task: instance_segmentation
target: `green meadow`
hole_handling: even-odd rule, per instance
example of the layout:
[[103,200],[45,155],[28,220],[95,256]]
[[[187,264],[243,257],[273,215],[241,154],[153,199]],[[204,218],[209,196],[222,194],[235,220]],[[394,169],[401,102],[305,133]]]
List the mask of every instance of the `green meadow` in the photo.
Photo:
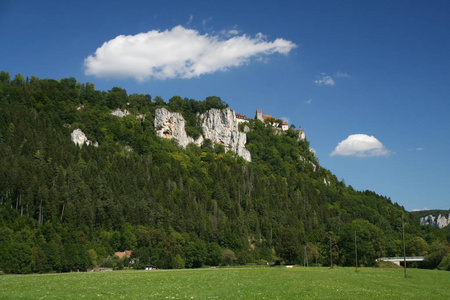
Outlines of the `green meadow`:
[[450,283],[450,272],[430,270],[408,269],[409,278],[404,279],[403,269],[360,268],[358,273],[352,268],[311,268],[298,267],[291,269],[280,267],[266,267],[264,268],[233,268],[133,271],[122,271],[87,273],[46,274],[38,275],[0,275],[0,299],[149,299],[153,298],[158,299],[376,299],[443,299],[448,298]]

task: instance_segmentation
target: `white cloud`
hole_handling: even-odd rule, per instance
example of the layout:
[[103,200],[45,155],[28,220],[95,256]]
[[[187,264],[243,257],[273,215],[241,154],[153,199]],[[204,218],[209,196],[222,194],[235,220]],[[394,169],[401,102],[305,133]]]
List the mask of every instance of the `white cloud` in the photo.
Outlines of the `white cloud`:
[[420,147],[416,148],[416,151],[424,151],[424,148]]
[[314,81],[318,86],[328,85],[329,86],[333,86],[335,83],[332,77],[328,75],[325,74],[327,73],[321,73],[318,80]]
[[309,99],[304,102],[307,104],[311,104],[312,103],[312,99]]
[[387,150],[380,141],[373,136],[371,136],[364,134],[354,134],[349,136],[338,144],[335,149],[330,155],[333,156],[354,156],[361,157],[384,156],[389,156],[391,153],[391,151]]
[[422,209],[413,209],[412,212],[421,211],[423,211],[430,210],[426,207]]
[[[144,81],[151,78],[161,79],[174,78],[191,78],[218,71],[225,71],[233,67],[237,67],[264,56],[276,53],[287,54],[297,46],[292,42],[284,39],[278,38],[271,42],[263,35],[259,33],[253,38],[246,35],[234,36],[228,39],[221,35],[201,35],[198,31],[177,26],[170,30],[160,31],[155,30],[135,35],[121,35],[111,40],[106,42],[91,55],[85,59],[85,75],[93,75],[103,78],[123,78],[132,77],[139,81]],[[236,33],[234,30],[228,33]]]

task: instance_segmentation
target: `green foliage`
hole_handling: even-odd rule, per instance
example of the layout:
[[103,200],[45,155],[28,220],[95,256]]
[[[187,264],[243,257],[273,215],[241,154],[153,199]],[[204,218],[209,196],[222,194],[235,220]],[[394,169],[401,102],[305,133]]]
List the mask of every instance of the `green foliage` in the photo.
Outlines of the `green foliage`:
[[450,254],[447,254],[441,261],[439,265],[438,264],[438,268],[439,270],[443,270],[450,271]]
[[[282,132],[257,120],[248,122],[247,146],[252,156],[251,164],[207,140],[201,147],[191,145],[183,150],[174,142],[157,137],[153,125],[154,110],[159,106],[180,112],[187,122],[187,130],[193,138],[202,133],[197,115],[211,109],[222,109],[229,106],[218,97],[209,97],[201,101],[174,96],[166,104],[161,97],[139,94],[127,95],[126,90],[116,87],[107,92],[97,91],[92,83],[80,84],[73,78],[55,80],[32,77],[28,80],[17,74],[12,81],[7,72],[0,72],[0,252],[0,269],[6,273],[55,272],[81,271],[100,265],[112,264],[114,268],[128,267],[128,262],[107,260],[117,251],[132,250],[133,267],[142,268],[149,264],[161,268],[197,267],[283,261],[302,264],[306,245],[308,263],[330,264],[330,236],[333,265],[352,265],[354,254],[353,235],[357,232],[358,252],[362,263],[372,265],[378,256],[395,256],[401,254],[401,233],[399,229],[403,215],[409,224],[407,228],[408,253],[429,254],[429,268],[437,268],[445,254],[437,240],[447,243],[450,233],[431,227],[420,228],[414,217],[388,198],[369,191],[357,191],[341,182],[329,171],[321,167],[307,141],[298,138],[299,132],[293,129]],[[74,145],[70,139],[71,131],[81,128],[89,139],[99,143],[99,147]],[[118,108],[131,113],[122,118],[110,114]]]
[[450,247],[448,243],[443,241],[437,240],[431,244],[429,252],[425,257],[424,264],[426,268],[428,268],[433,269],[438,267],[442,262],[442,268],[444,269],[447,267],[448,259],[446,258],[450,252]]

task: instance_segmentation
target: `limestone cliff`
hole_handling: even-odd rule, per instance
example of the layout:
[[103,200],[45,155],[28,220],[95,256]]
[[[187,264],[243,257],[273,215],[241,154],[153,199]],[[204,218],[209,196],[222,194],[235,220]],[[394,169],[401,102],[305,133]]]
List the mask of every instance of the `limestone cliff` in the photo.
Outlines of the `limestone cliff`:
[[430,215],[423,217],[420,218],[420,225],[431,225],[439,228],[443,228],[449,225],[450,225],[450,214],[449,214],[447,219],[444,215],[439,214],[437,217],[432,215]]
[[211,109],[199,117],[202,119],[202,127],[205,139],[209,139],[215,143],[223,145],[226,149],[234,152],[248,161],[251,161],[251,156],[249,151],[245,149],[246,139],[246,133],[242,132],[239,132],[237,119],[234,111],[229,108],[220,110],[216,109]]
[[124,117],[130,114],[130,112],[126,109],[122,110],[118,108],[112,112],[111,111],[111,115],[112,115],[123,118]]
[[164,108],[158,108],[155,112],[154,126],[158,136],[168,139],[175,139],[178,143],[178,144],[184,148],[190,143],[201,145],[203,141],[203,137],[199,137],[196,141],[191,137],[187,136],[185,129],[185,121],[181,114],[175,112],[171,112]]
[[81,147],[84,145],[90,146],[91,145],[98,147],[98,143],[97,142],[93,142],[88,139],[85,134],[81,129],[75,129],[71,134],[71,139],[74,143],[80,147]]
[[234,151],[237,155],[242,157],[248,161],[251,161],[251,156],[249,151],[245,149],[246,139],[246,134],[238,131],[238,123],[234,111],[229,108],[220,110],[216,109],[212,109],[203,114],[199,115],[202,126],[203,134],[204,135],[195,140],[187,135],[185,129],[185,121],[181,114],[171,112],[164,108],[158,108],[155,112],[155,128],[158,136],[165,138],[178,140],[177,141],[180,146],[185,147],[190,143],[201,145],[205,139],[210,139],[213,143],[217,143],[223,145],[227,151]]

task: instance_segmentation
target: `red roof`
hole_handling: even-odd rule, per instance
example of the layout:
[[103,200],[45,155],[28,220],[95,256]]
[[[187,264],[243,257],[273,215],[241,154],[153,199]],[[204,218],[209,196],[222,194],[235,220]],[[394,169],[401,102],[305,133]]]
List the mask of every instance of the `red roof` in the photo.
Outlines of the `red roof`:
[[121,259],[125,257],[126,255],[126,257],[130,257],[133,251],[131,250],[127,250],[123,252],[115,252],[115,254],[114,255],[118,257],[120,258],[118,259]]
[[235,113],[236,118],[241,119],[248,120],[248,117],[246,115],[238,113]]

